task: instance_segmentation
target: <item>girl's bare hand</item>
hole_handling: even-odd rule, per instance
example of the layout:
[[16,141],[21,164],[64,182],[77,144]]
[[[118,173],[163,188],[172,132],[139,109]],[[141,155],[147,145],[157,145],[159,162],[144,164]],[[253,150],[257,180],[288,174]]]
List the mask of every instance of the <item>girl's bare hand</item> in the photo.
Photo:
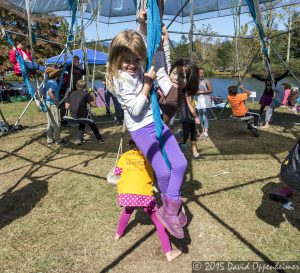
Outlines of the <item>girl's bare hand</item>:
[[155,69],[154,71],[154,66],[151,66],[150,70],[144,74],[144,77],[147,78],[152,82],[155,80],[156,74]]
[[147,11],[145,10],[141,10],[139,14],[139,18],[141,23],[145,23],[147,19]]

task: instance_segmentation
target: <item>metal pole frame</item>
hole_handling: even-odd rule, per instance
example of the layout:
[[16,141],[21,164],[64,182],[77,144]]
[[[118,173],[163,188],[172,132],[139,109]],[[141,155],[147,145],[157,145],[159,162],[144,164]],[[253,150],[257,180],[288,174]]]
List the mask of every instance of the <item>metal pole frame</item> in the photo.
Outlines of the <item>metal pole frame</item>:
[[10,132],[14,131],[16,127],[20,121],[30,105],[34,99],[33,97],[32,97],[26,106],[21,114],[18,118],[14,125],[10,131]]
[[[55,42],[45,39],[37,37],[35,38],[38,40],[39,40],[50,43],[50,44],[54,44],[62,46],[65,46],[65,44],[60,44],[62,43]],[[5,30],[6,32],[22,36],[27,37],[29,36],[26,34],[21,33],[9,30]]]
[[[191,0],[187,0],[181,8],[170,22],[167,26],[167,29],[169,29],[169,28],[173,23],[182,11],[190,1]],[[178,54],[170,38],[169,41],[169,42],[174,51],[175,54],[178,59]],[[173,32],[168,32],[171,33]]]
[[293,72],[289,67],[285,61],[284,61],[280,55],[272,45],[269,40],[266,40],[266,42],[270,47],[277,57],[282,63],[291,74],[295,80],[296,80],[299,85],[300,85],[300,82],[298,78],[297,78]]
[[272,38],[270,39],[275,38],[289,33],[294,32],[298,30],[300,30],[300,27],[296,27],[292,29],[290,29],[290,30],[279,33],[269,37]]
[[190,1],[191,0],[187,0],[178,12],[174,17],[168,25],[167,28],[168,30],[169,28],[173,23],[179,15]]
[[[216,37],[225,38],[236,38],[235,36],[231,35],[223,35],[205,34],[200,32],[196,32],[196,34],[194,31],[193,35],[198,36]],[[183,34],[187,35],[190,33],[188,32],[171,31],[169,31],[169,33],[176,34]],[[242,39],[254,39],[254,37],[250,36],[252,37],[247,37],[237,36],[237,38]]]

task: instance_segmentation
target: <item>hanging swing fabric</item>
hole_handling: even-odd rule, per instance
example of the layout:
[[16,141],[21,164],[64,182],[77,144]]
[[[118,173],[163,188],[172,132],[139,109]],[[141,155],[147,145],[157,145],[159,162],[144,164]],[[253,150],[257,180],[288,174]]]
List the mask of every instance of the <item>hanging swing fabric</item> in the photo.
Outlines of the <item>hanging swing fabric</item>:
[[[37,99],[36,96],[35,90],[33,89],[30,83],[29,79],[27,75],[27,71],[26,66],[24,59],[20,55],[18,51],[19,50],[16,50],[16,54],[17,60],[20,65],[21,70],[23,79],[25,84],[26,84],[28,91],[30,95],[34,100],[39,109],[44,112],[47,112],[47,108],[44,102],[40,100]],[[12,41],[8,35],[5,31],[3,27],[2,28],[2,32],[4,33],[7,40],[12,47],[14,47],[14,45]]]
[[261,26],[261,21],[259,17],[257,16],[257,12],[255,8],[255,4],[254,0],[246,0],[248,7],[249,7],[250,13],[257,27],[260,38],[261,43],[262,47],[263,53],[267,59],[268,62],[270,63],[270,62],[266,46],[265,37],[262,25]]
[[[136,8],[135,4],[136,0],[101,0],[101,7],[100,18],[102,22],[109,23],[127,21],[136,21]],[[223,16],[228,16],[232,15],[231,9],[236,7],[236,1],[222,0],[194,0],[194,21]],[[67,11],[71,9],[69,0],[29,0],[29,6],[31,13],[48,13],[62,11]],[[164,0],[164,20],[171,20],[178,12],[187,0]],[[280,1],[272,0],[259,0],[260,4],[274,2],[274,8],[288,5],[299,4],[300,0],[284,0]],[[176,21],[183,23],[189,23],[190,4],[188,3],[179,15]],[[85,6],[85,12],[91,13],[96,10],[99,4],[99,0],[88,0]],[[6,0],[11,4],[21,9],[25,10],[25,0]],[[246,1],[243,0],[241,4],[241,13],[249,12]],[[114,21],[108,18],[114,18]]]
[[[152,65],[152,59],[154,54],[158,47],[161,42],[162,28],[159,9],[156,0],[148,0],[147,11],[147,64],[146,69],[148,72]],[[165,162],[170,168],[171,166],[166,153],[164,149],[164,141],[162,132],[163,130],[163,124],[161,118],[160,108],[158,102],[157,96],[153,86],[151,88],[151,98],[155,130],[157,138],[159,142]]]

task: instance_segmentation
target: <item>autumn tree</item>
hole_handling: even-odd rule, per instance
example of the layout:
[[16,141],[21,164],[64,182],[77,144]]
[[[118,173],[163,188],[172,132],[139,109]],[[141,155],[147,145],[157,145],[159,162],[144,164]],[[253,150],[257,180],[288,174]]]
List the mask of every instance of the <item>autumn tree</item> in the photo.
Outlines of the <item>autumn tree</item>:
[[[44,62],[46,58],[59,54],[63,48],[63,46],[58,44],[64,44],[66,41],[68,33],[68,24],[66,20],[60,17],[45,14],[41,15],[32,15],[32,25],[35,27],[31,29],[35,34],[35,36],[41,38],[52,41],[53,43],[38,40],[34,46],[34,56],[36,61],[40,63]],[[13,8],[4,1],[0,3],[0,21],[6,30],[22,34],[28,35],[28,26],[26,13]],[[11,47],[4,36],[1,41],[0,52],[0,74],[8,70],[12,70],[12,65],[9,60],[9,51]],[[16,38],[16,37],[21,38],[29,44],[28,38],[24,36],[19,35],[8,32],[9,36],[13,42]]]

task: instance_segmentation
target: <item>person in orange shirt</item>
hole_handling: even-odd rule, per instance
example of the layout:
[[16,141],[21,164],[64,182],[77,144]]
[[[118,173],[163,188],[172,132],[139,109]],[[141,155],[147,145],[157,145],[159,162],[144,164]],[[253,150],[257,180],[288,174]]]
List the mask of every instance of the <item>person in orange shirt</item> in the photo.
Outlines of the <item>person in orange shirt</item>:
[[245,89],[244,89],[242,85],[240,85],[240,89],[245,92],[238,94],[237,95],[238,88],[237,90],[237,86],[233,85],[228,88],[228,100],[231,106],[233,113],[234,117],[240,117],[253,116],[254,118],[254,127],[258,127],[259,125],[260,115],[256,113],[252,112],[249,112],[247,106],[246,108],[245,102],[248,98],[248,97],[251,93],[252,92]]

